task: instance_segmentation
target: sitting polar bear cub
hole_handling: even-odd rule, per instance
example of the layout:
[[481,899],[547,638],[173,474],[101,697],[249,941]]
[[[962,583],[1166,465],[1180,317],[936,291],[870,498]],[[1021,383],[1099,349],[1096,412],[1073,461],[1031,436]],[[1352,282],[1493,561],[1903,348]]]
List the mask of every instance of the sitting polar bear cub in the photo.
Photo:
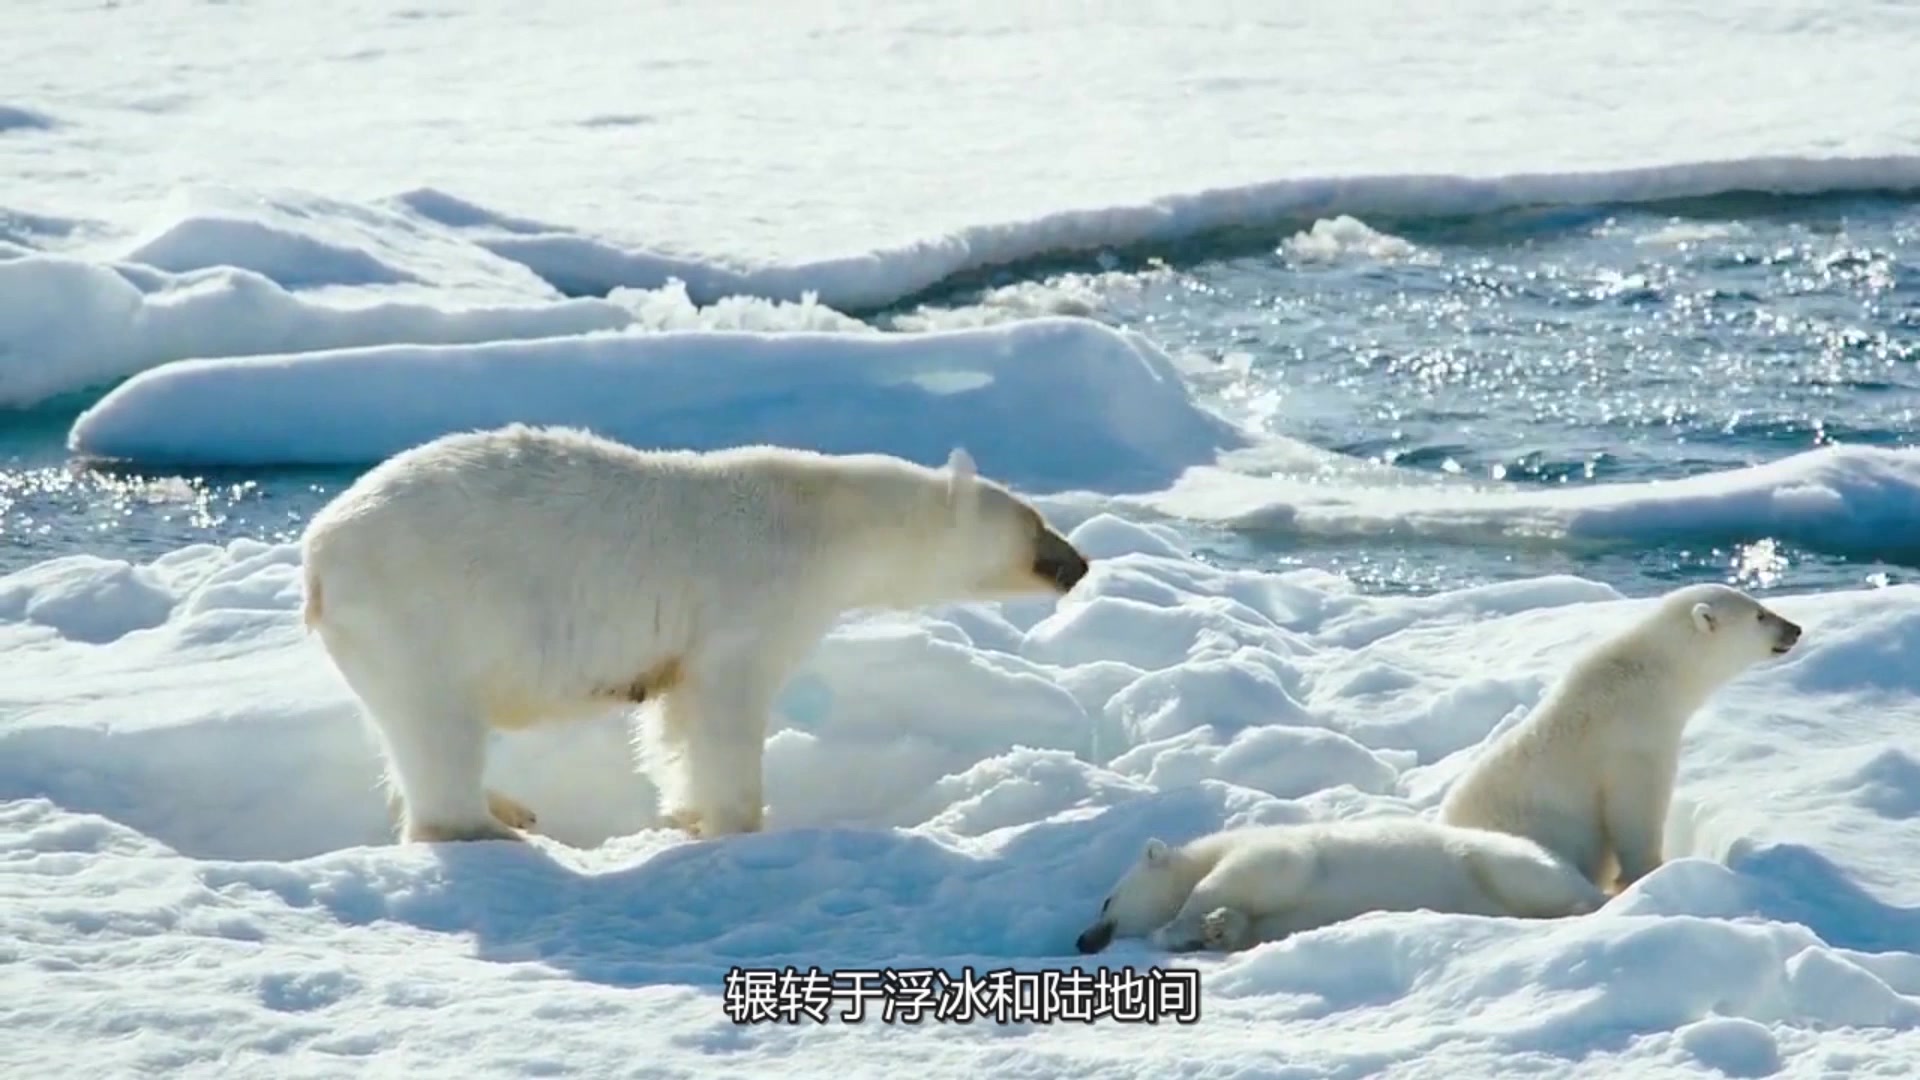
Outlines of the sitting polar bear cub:
[[1684,728],[1712,693],[1755,664],[1791,651],[1802,629],[1738,589],[1710,584],[1675,589],[1644,615],[1582,657],[1527,717],[1493,740],[1448,790],[1437,816],[1445,823],[1496,830],[1532,839],[1578,868],[1595,885],[1613,894],[1659,867]]
[[400,453],[365,474],[314,517],[304,534],[305,617],[380,735],[405,840],[517,839],[535,820],[531,810],[483,786],[488,728],[513,729],[664,699],[649,755],[667,822],[706,836],[758,830],[763,822],[762,763],[768,712],[785,676],[850,609],[1067,593],[1090,571],[1088,561],[1027,502],[976,474],[970,457],[956,449],[943,471],[882,455],[831,455],[773,447],[743,447],[708,453],[643,451],[581,431],[515,426],[449,435]]
[[1408,817],[1355,819],[1310,824],[1250,827],[1217,832],[1177,847],[1150,838],[1142,855],[1105,899],[1096,922],[1077,937],[1080,953],[1099,953],[1117,938],[1147,937],[1154,946],[1174,951],[1234,951],[1377,911],[1427,910],[1444,913],[1548,919],[1597,911],[1606,898],[1574,869],[1526,839]]

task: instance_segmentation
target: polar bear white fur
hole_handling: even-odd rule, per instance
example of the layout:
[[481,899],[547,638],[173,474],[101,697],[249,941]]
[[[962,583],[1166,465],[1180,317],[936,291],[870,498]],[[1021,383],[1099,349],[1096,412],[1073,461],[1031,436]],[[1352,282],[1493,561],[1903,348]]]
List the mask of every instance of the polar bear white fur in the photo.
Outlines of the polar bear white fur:
[[1522,918],[1554,918],[1596,911],[1606,900],[1577,870],[1530,841],[1500,833],[1450,826],[1417,817],[1379,817],[1294,825],[1260,826],[1219,831],[1174,848],[1156,837],[1107,896],[1096,921],[1077,937],[1076,948],[1083,953],[1099,953],[1117,938],[1147,938],[1154,946],[1172,951],[1234,951],[1377,911],[1416,911]]
[[660,701],[645,767],[655,776],[666,821],[703,837],[758,830],[763,823],[762,766],[766,718],[784,678],[842,614],[853,609],[1066,593],[1089,571],[1087,560],[1028,503],[976,474],[970,457],[956,449],[943,471],[884,455],[830,455],[778,447],[741,447],[712,452],[644,451],[581,431],[518,425],[449,435],[399,453],[372,469],[315,515],[304,534],[306,618],[379,734],[402,838],[412,840],[515,839],[536,820],[527,807],[483,787],[487,734]]
[[1525,718],[1490,741],[1449,789],[1439,810],[1440,821],[1527,836],[1567,860],[1603,890],[1614,894],[1658,867],[1684,730],[1691,717],[1716,690],[1757,663],[1788,652],[1800,638],[1802,629],[1736,588],[1706,583],[1669,592],[1645,615],[1583,655]]

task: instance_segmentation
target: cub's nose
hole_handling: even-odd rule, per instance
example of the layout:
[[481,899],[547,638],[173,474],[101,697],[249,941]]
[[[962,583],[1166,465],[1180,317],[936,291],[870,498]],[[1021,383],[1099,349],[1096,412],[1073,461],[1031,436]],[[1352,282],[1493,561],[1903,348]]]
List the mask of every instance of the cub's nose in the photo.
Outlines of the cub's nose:
[[1081,933],[1076,940],[1076,948],[1080,954],[1093,954],[1101,952],[1110,944],[1115,930],[1111,924],[1099,923]]
[[1049,530],[1042,534],[1031,570],[1038,578],[1051,584],[1062,594],[1068,593],[1086,576],[1090,569],[1088,560],[1064,538]]
[[1795,645],[1802,635],[1802,629],[1799,625],[1782,619],[1781,628],[1777,634],[1775,652],[1784,653]]

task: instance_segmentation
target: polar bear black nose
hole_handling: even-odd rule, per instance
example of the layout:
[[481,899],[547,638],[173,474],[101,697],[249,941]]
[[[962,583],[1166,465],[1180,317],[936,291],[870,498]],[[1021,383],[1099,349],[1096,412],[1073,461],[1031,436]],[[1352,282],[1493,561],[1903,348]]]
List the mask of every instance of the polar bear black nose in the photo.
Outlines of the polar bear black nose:
[[1041,533],[1032,569],[1037,577],[1052,584],[1063,594],[1070,592],[1089,572],[1089,562],[1069,541],[1050,530]]
[[1114,933],[1113,924],[1103,922],[1094,925],[1079,935],[1076,941],[1076,949],[1083,954],[1092,954],[1101,952],[1111,943]]

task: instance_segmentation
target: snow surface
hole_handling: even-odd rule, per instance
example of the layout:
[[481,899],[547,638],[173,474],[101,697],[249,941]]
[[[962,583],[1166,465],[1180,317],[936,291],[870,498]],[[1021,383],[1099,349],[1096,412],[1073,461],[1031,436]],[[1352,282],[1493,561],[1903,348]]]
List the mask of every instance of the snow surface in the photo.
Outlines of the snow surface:
[[457,1068],[461,1075],[768,1075],[1221,1076],[1794,1074],[1892,1075],[1920,1054],[1919,692],[1907,655],[1920,646],[1920,589],[1903,587],[1775,600],[1808,630],[1803,652],[1747,675],[1710,703],[1688,736],[1666,865],[1595,916],[1545,923],[1414,913],[1372,915],[1233,957],[1167,957],[1122,941],[1100,963],[1197,967],[1204,995],[1197,1025],[862,1023],[735,1026],[722,1008],[728,968],[1061,969],[1082,965],[1072,940],[1149,835],[1178,841],[1221,826],[1430,811],[1476,741],[1532,703],[1580,646],[1643,608],[1600,584],[1558,577],[1416,599],[1369,598],[1327,573],[1223,572],[1187,557],[1170,531],[1098,514],[1071,532],[1098,560],[1086,587],[1067,600],[851,618],[817,649],[780,700],[768,753],[769,832],[707,843],[656,827],[649,786],[624,768],[622,717],[498,739],[491,783],[535,807],[547,832],[530,845],[389,845],[373,753],[346,692],[298,621],[298,551],[249,541],[184,549],[144,566],[70,556],[0,579],[0,642],[10,666],[0,726],[0,1020],[9,1075],[64,1075],[84,1045],[87,1073],[331,1075]]
[[0,1073],[11,1075],[781,1075],[1352,1077],[1905,1075],[1920,1058],[1920,592],[1912,586],[1775,599],[1809,634],[1801,649],[1716,696],[1689,733],[1665,866],[1596,916],[1550,923],[1382,913],[1229,958],[1168,958],[1123,941],[1101,963],[1197,967],[1205,983],[1199,1024],[734,1025],[721,1007],[728,967],[1064,969],[1101,896],[1151,835],[1176,841],[1226,826],[1431,810],[1478,740],[1521,715],[1577,650],[1647,602],[1563,576],[1398,600],[1365,596],[1336,575],[1217,570],[1189,553],[1195,523],[1340,539],[1406,531],[1473,544],[1767,535],[1815,549],[1914,557],[1920,466],[1913,453],[1841,447],[1676,483],[1533,492],[1422,478],[1241,431],[1199,407],[1179,357],[1098,324],[1099,275],[1001,287],[968,312],[904,311],[883,334],[850,319],[993,266],[1248,229],[1296,260],[1417,258],[1391,219],[1559,203],[1920,187],[1919,10],[1869,0],[1372,3],[1145,5],[793,5],[342,1],[287,10],[254,0],[36,4],[0,37],[0,410],[111,389],[72,429],[76,452],[174,463],[364,462],[442,430],[513,418],[589,424],[646,444],[766,440],[941,458],[956,443],[1029,492],[1098,560],[1088,583],[1061,605],[964,606],[847,620],[785,690],[769,751],[770,832],[705,844],[656,827],[648,785],[628,772],[621,718],[499,739],[492,782],[537,809],[545,835],[531,845],[392,846],[356,706],[298,622],[298,552],[249,541],[181,549],[146,565],[67,555],[0,579]]

